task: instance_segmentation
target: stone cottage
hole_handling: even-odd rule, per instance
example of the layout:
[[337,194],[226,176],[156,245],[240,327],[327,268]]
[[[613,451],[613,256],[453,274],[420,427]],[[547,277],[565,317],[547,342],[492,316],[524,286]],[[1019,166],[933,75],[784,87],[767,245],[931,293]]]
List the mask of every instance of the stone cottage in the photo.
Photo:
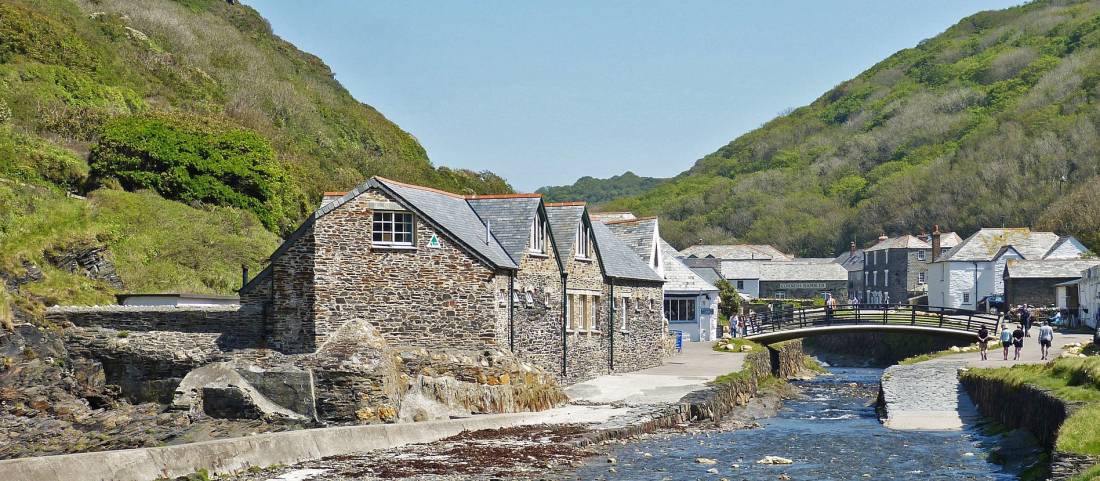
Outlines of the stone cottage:
[[[628,248],[589,219],[584,205],[548,205],[536,194],[467,196],[375,177],[349,192],[326,197],[325,203],[297,229],[271,257],[269,266],[240,290],[242,306],[258,306],[266,320],[264,338],[270,348],[287,353],[311,352],[324,345],[330,334],[354,319],[369,322],[393,345],[474,350],[489,347],[511,350],[520,358],[572,382],[612,371],[626,371],[659,364],[666,332],[662,326],[659,305],[626,321],[609,299],[623,297],[623,288],[637,286],[629,295],[647,297],[654,288],[659,294],[662,281]],[[619,336],[611,331],[612,321],[624,326]]]

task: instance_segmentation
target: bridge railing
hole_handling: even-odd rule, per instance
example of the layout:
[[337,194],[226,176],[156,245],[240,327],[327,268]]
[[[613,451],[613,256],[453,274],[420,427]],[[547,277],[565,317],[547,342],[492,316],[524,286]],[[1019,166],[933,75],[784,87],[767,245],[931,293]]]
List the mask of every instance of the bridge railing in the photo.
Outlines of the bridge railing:
[[747,320],[745,331],[749,336],[816,327],[863,325],[902,325],[939,328],[976,333],[981,327],[985,327],[995,336],[1003,318],[998,315],[958,309],[942,308],[921,308],[906,304],[859,304],[857,305],[839,305],[834,308],[816,307],[790,307],[767,312]]

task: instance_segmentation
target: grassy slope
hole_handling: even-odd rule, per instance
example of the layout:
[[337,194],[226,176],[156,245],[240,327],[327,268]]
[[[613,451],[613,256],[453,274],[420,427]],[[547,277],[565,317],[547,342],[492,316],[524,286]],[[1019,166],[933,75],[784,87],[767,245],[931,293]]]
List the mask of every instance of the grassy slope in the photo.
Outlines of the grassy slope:
[[[233,209],[171,202],[152,194],[104,190],[89,182],[88,152],[95,146],[102,126],[112,118],[162,111],[245,127],[265,137],[302,197],[296,217],[282,219],[276,231],[292,229],[326,190],[344,190],[375,174],[461,192],[508,192],[512,188],[496,175],[433,167],[419,142],[372,108],[353,99],[321,61],[278,38],[254,9],[218,0],[8,0],[0,5],[0,276],[19,277],[27,260],[46,272],[45,280],[22,287],[15,303],[39,309],[44,302],[106,302],[114,288],[54,269],[44,259],[44,251],[77,242],[93,242],[110,248],[127,291],[189,291],[229,293],[238,285],[240,264],[256,265],[278,245],[277,235],[264,230],[251,214]],[[66,191],[88,196],[86,201],[68,197]]]
[[773,120],[698,161],[690,170],[642,195],[613,201],[604,208],[663,215],[662,232],[676,245],[731,240],[772,243],[801,255],[829,255],[843,248],[850,240],[865,241],[884,233],[914,232],[935,224],[966,233],[989,225],[1027,225],[1077,234],[1094,248],[1100,247],[1100,137],[1097,99],[1100,89],[1100,2],[1038,2],[1024,6],[970,16],[941,34],[895,54],[805,106]]

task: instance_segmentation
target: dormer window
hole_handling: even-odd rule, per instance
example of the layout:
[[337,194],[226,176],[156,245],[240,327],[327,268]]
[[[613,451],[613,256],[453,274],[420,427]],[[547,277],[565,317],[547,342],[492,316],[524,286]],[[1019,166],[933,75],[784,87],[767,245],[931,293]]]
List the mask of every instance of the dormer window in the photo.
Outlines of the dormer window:
[[413,214],[408,212],[377,211],[373,212],[372,232],[372,240],[375,245],[386,246],[413,246]]
[[590,233],[590,229],[586,226],[582,220],[579,224],[576,233],[575,246],[576,244],[576,257],[579,259],[589,259],[591,256]]
[[530,253],[542,254],[546,254],[546,224],[543,218],[542,213],[537,211],[532,223],[530,230],[529,249]]

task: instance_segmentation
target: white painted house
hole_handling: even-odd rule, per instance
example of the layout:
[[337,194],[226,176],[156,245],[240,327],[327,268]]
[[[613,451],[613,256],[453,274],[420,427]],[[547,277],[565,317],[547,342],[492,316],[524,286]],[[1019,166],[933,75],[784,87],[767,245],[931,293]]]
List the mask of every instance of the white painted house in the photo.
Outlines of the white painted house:
[[1080,258],[1091,253],[1082,243],[1072,236],[1061,237],[1051,232],[1036,232],[1026,228],[983,228],[935,259],[928,270],[928,302],[930,307],[937,307],[972,310],[976,309],[978,302],[987,296],[1004,294],[1003,271],[1008,260],[1072,259]]
[[1100,266],[1095,266],[1084,271],[1082,277],[1077,285],[1079,300],[1079,319],[1086,325],[1094,329],[1097,327],[1097,317],[1100,312]]
[[627,212],[593,214],[596,219],[600,220],[621,240],[630,247],[659,275],[665,279],[663,308],[665,316],[669,323],[669,329],[683,331],[685,340],[698,341],[716,341],[719,297],[718,289],[695,273],[677,258],[682,255],[660,237],[658,220],[654,218],[638,218]]

